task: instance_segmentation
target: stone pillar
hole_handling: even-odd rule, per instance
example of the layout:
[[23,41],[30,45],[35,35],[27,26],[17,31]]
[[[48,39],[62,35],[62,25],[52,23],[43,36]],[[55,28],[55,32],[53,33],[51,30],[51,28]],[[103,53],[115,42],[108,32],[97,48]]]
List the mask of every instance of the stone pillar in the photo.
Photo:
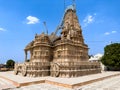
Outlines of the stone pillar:
[[25,50],[25,61],[27,61],[27,50]]
[[30,60],[32,60],[33,52],[32,48],[30,51]]

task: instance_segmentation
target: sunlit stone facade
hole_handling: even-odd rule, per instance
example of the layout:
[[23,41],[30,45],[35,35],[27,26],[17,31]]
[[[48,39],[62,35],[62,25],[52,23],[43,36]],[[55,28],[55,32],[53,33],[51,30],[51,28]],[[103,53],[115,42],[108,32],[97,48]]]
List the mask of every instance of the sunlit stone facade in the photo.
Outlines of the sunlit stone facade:
[[88,46],[84,43],[84,39],[83,39],[81,26],[79,24],[78,18],[76,14],[76,9],[73,7],[75,6],[69,6],[65,11],[64,16],[62,21],[63,25],[61,30],[61,34],[59,37],[55,37],[54,34],[50,35],[45,34],[43,33],[39,35],[35,35],[35,39],[30,43],[26,46],[25,51],[25,60],[27,60],[27,52],[30,51],[30,61],[22,64],[15,64],[15,74],[22,73],[23,76],[39,77],[44,76],[63,77],[76,77],[84,75],[99,73],[101,72],[100,65],[98,62],[89,62],[88,59]]

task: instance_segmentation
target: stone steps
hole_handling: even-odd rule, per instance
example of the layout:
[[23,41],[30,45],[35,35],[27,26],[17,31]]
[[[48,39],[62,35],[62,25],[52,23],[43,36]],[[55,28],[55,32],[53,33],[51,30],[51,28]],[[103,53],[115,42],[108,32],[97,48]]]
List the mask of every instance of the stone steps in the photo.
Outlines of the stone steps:
[[97,82],[86,85],[85,85],[81,87],[75,89],[77,90],[120,90],[120,76],[115,76],[117,77],[114,77],[107,79]]
[[0,90],[5,89],[11,88],[15,88],[15,86],[13,84],[6,80],[2,78],[0,78]]

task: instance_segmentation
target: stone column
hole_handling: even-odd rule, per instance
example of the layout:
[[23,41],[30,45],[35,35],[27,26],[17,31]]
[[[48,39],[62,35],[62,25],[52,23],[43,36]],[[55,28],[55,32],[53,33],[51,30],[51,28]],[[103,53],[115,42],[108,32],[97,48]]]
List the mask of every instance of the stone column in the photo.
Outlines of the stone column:
[[32,60],[33,52],[32,48],[30,51],[30,60]]
[[25,50],[25,61],[27,61],[27,50]]

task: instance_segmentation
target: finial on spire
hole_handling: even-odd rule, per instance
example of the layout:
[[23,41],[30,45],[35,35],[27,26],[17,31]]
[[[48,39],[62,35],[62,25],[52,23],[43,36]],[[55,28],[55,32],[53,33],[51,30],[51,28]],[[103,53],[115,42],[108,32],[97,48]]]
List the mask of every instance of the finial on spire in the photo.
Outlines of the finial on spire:
[[[74,9],[76,9],[76,5],[75,0],[71,0],[72,4],[70,5],[72,5]],[[66,0],[64,0],[64,11],[66,7]]]
[[72,3],[70,3],[72,4],[66,7],[66,0],[64,0],[64,9],[65,13],[68,9],[71,9],[75,11],[76,11],[76,5],[75,0],[71,0]]

